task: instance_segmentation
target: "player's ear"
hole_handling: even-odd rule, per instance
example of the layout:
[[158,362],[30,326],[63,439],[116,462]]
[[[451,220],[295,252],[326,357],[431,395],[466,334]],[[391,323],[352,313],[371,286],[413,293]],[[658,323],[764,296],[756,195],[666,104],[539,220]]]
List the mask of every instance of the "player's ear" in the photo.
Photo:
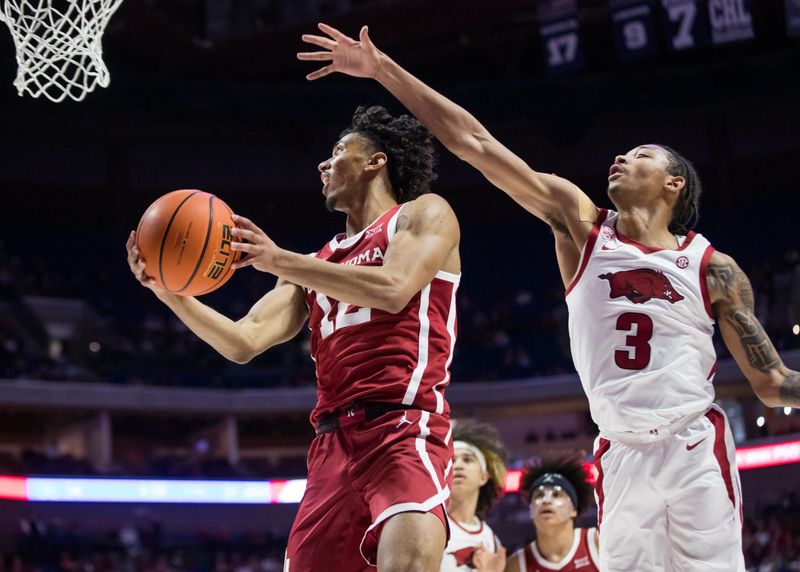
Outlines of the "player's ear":
[[686,181],[684,177],[679,175],[667,175],[665,182],[664,189],[676,199],[681,191],[685,187]]
[[388,159],[387,155],[383,152],[376,152],[371,155],[365,168],[366,170],[371,171],[376,171],[384,167],[387,163]]
[[482,486],[486,484],[489,480],[490,476],[488,472],[483,472],[481,475],[480,485]]

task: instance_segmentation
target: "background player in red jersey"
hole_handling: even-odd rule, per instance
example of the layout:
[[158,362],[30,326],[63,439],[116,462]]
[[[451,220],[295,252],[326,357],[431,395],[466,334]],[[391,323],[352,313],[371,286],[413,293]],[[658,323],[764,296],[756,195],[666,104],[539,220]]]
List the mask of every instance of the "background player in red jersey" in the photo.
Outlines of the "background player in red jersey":
[[326,206],[346,214],[346,232],[335,237],[312,257],[282,250],[253,222],[237,216],[233,249],[250,255],[238,264],[278,275],[278,284],[236,322],[191,297],[181,297],[159,289],[146,274],[132,233],[127,245],[130,268],[143,285],[151,289],[190,329],[228,359],[242,363],[297,334],[307,319],[311,330],[311,351],[317,365],[318,402],[310,418],[318,431],[309,451],[307,488],[289,538],[285,571],[335,570],[345,572],[370,569],[370,563],[383,571],[416,570],[437,571],[445,548],[448,528],[444,506],[449,493],[446,470],[452,459],[449,410],[442,394],[450,379],[448,370],[455,341],[455,295],[460,276],[459,227],[451,207],[440,197],[427,193],[433,174],[434,155],[430,134],[411,116],[393,117],[381,107],[358,108],[350,127],[342,133],[329,158],[319,164]]
[[452,152],[481,171],[485,177],[531,213],[547,223],[556,235],[557,258],[567,292],[573,358],[601,433],[595,454],[600,474],[597,487],[601,536],[600,564],[604,572],[663,569],[742,571],[739,486],[731,435],[723,413],[713,405],[715,358],[712,336],[716,319],[726,344],[757,395],[768,407],[800,407],[800,374],[785,366],[755,315],[752,287],[732,257],[715,251],[705,239],[690,230],[697,220],[700,183],[693,166],[677,152],[663,145],[642,145],[616,157],[608,175],[608,193],[618,212],[598,208],[581,189],[566,179],[535,171],[491,135],[471,114],[422,83],[377,49],[364,26],[357,41],[321,23],[325,36],[305,35],[302,39],[324,50],[297,55],[300,59],[327,63],[307,77],[312,80],[336,72],[376,79],[406,106]]
[[447,511],[451,533],[442,562],[440,572],[466,572],[471,571],[486,572],[503,571],[505,564],[506,550],[499,542],[490,526],[484,520],[492,505],[503,495],[506,471],[504,462],[505,452],[497,430],[490,425],[466,419],[456,421],[453,433],[453,482]]
[[545,453],[539,462],[525,467],[520,488],[529,505],[531,517],[536,531],[536,539],[513,554],[508,560],[505,572],[545,572],[550,571],[573,572],[598,572],[598,532],[596,528],[575,528],[575,520],[590,506],[593,488],[587,480],[581,456],[574,453]]

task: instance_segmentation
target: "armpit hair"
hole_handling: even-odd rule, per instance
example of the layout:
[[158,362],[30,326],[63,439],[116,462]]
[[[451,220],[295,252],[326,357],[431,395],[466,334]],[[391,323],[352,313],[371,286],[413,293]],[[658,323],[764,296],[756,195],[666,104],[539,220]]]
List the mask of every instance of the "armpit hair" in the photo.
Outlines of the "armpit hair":
[[569,230],[565,223],[561,217],[563,216],[561,213],[549,212],[546,215],[545,219],[548,224],[553,232],[557,232],[565,235],[569,235]]

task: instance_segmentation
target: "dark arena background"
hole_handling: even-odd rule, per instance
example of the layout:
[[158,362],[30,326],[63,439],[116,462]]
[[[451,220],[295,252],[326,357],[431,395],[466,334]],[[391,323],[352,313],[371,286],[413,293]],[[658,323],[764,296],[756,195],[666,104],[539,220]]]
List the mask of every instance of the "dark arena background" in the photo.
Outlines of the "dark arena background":
[[[577,4],[510,0],[126,0],[111,19],[102,43],[112,82],[78,102],[19,97],[12,83],[16,73],[15,48],[5,26],[0,37],[0,185],[4,215],[0,227],[0,558],[0,570],[265,572],[280,570],[288,531],[303,489],[306,451],[314,433],[307,419],[316,397],[307,332],[241,366],[225,361],[184,327],[130,275],[124,243],[149,203],[170,190],[195,187],[215,194],[263,228],[280,245],[298,252],[313,252],[343,228],[343,216],[325,211],[317,168],[358,104],[383,104],[396,113],[404,109],[375,83],[335,75],[313,83],[303,79],[316,66],[296,61],[301,36],[324,20],[352,36],[365,23],[375,43],[402,65],[474,113],[503,142],[538,170],[564,175],[579,184],[599,205],[607,206],[605,179],[614,157],[641,143],[658,142],[678,148],[696,164],[705,185],[699,228],[721,251],[732,253],[753,282],[758,314],[789,368],[800,369],[800,7],[797,0],[690,0],[698,17],[687,23],[656,1],[577,0]],[[565,304],[549,229],[440,146],[439,178],[433,188],[452,204],[461,224],[463,271],[459,300],[458,339],[448,395],[455,418],[473,417],[496,425],[512,455],[512,469],[547,450],[583,450],[589,462],[596,430],[569,354]],[[743,482],[745,557],[750,570],[800,570],[800,412],[763,407],[720,342],[717,400],[732,421]],[[275,282],[270,276],[246,267],[204,301],[236,320]],[[510,473],[509,491],[488,518],[503,543],[513,550],[533,536],[533,526]],[[597,514],[590,510],[580,522],[592,524]],[[562,19],[578,26],[552,26]]]

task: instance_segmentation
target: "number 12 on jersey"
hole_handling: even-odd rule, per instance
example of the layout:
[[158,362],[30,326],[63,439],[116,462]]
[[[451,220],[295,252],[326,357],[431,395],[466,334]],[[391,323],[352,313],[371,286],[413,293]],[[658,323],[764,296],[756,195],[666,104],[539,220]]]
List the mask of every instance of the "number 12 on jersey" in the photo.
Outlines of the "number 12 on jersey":
[[653,323],[651,318],[645,314],[634,312],[625,312],[618,317],[616,324],[616,331],[631,332],[625,339],[626,349],[616,350],[614,354],[616,365],[622,369],[631,370],[642,370],[649,364],[651,356],[651,347],[648,342],[652,339],[653,332]]
[[[320,293],[316,293],[316,300],[321,309],[324,311],[320,324],[320,333],[323,340],[335,331],[351,326],[361,324],[370,321],[372,309],[368,307],[354,307],[347,303],[329,299],[328,297]],[[338,307],[335,317],[331,318],[331,314],[335,303]],[[355,308],[355,311],[349,311]]]

